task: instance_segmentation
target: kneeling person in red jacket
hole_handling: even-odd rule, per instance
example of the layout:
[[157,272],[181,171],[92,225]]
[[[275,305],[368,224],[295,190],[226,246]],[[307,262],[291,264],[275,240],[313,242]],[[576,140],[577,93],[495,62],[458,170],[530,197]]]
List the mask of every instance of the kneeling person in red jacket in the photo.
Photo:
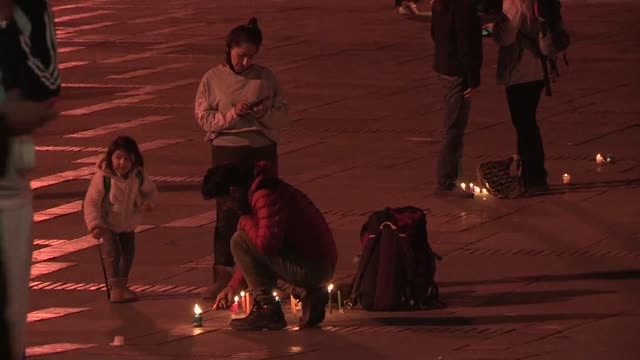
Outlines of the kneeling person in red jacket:
[[333,278],[337,257],[337,249],[330,229],[322,213],[305,194],[282,180],[271,175],[269,163],[259,162],[255,168],[246,171],[233,164],[225,164],[210,169],[205,178],[202,191],[205,198],[229,202],[229,206],[235,206],[244,213],[239,222],[238,229],[231,241],[231,249],[236,265],[235,273],[227,288],[220,293],[216,301],[215,309],[225,309],[245,284],[254,295],[255,304],[246,318],[232,320],[230,327],[239,330],[260,330],[265,329],[278,330],[287,326],[281,307],[271,294],[276,287],[289,293],[302,302],[303,314],[299,321],[300,328],[312,327],[321,323],[325,317],[325,306],[328,300],[326,285]]

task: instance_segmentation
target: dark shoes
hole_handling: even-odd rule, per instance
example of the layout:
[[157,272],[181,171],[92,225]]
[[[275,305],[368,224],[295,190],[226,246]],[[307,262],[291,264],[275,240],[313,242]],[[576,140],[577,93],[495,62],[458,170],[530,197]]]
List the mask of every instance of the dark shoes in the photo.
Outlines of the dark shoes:
[[[274,330],[281,330],[287,326],[283,311],[279,302],[260,303],[257,300],[250,313],[244,318],[231,320],[230,327],[235,330],[247,331]],[[324,321],[325,317],[325,308],[328,302],[328,293],[322,288],[304,289],[302,296],[294,296],[302,301],[302,316],[299,320],[299,329],[315,327]]]
[[525,185],[525,196],[532,196],[541,195],[547,193],[550,189],[548,184],[546,183],[541,183],[537,184],[533,184]]
[[230,324],[230,327],[235,330],[244,331],[258,331],[266,329],[269,330],[280,330],[286,327],[287,325],[281,306],[279,302],[264,303],[256,302],[247,317],[238,319],[233,319]]
[[434,195],[438,197],[458,198],[465,199],[473,199],[475,195],[471,192],[468,192],[463,190],[456,186],[449,189],[436,188]]
[[300,299],[302,303],[302,316],[299,320],[299,328],[301,329],[315,327],[324,321],[326,312],[325,309],[329,299],[327,291],[321,288],[306,289],[304,296]]

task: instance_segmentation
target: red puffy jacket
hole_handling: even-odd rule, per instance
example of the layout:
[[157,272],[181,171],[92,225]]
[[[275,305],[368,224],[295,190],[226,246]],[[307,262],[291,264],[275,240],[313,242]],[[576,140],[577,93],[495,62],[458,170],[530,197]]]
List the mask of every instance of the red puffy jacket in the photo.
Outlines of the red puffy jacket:
[[[251,206],[251,214],[242,216],[237,229],[245,232],[256,249],[267,256],[277,256],[281,249],[285,248],[313,263],[325,263],[335,267],[337,260],[337,248],[330,229],[322,213],[305,194],[291,185],[273,176],[271,167],[263,162],[256,165],[257,176],[249,191],[249,199]],[[229,287],[236,291],[242,287],[245,278],[237,267]]]

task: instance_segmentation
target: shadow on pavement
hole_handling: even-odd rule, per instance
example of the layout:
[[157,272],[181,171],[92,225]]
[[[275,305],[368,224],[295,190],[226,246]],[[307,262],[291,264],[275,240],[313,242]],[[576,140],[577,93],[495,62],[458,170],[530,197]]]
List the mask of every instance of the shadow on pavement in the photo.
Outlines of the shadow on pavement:
[[167,348],[159,345],[169,342],[171,336],[169,329],[163,328],[150,316],[137,308],[141,306],[147,306],[142,302],[131,304],[111,304],[109,312],[113,319],[119,320],[119,325],[108,332],[111,342],[115,336],[124,336],[126,346],[122,348],[114,348],[114,355],[117,355],[119,351],[127,352],[129,356],[133,352],[146,356],[157,356],[160,358],[169,360],[190,359],[191,345],[186,341],[174,341],[169,354]]
[[491,307],[521,305],[531,305],[566,301],[579,297],[617,293],[614,291],[588,290],[555,290],[553,291],[508,292],[506,293],[484,294],[476,294],[472,291],[465,291],[443,294],[443,301],[451,306],[455,306],[458,301],[463,300],[461,306],[476,307]]
[[605,318],[617,315],[618,314],[599,314],[579,313],[571,314],[564,313],[560,314],[531,314],[509,315],[472,316],[466,317],[458,316],[436,317],[383,317],[375,318],[376,321],[383,325],[388,326],[423,327],[433,326],[438,327],[473,326],[484,325],[493,325],[523,323],[534,323],[550,321],[597,319]]
[[592,182],[582,182],[563,185],[552,185],[549,191],[547,192],[531,195],[531,197],[559,195],[584,190],[604,190],[616,188],[633,187],[640,185],[640,178],[633,178],[631,179],[616,180]]
[[516,277],[510,277],[501,279],[474,281],[459,281],[439,282],[440,287],[455,286],[480,285],[483,284],[495,284],[512,283],[537,281],[538,282],[552,282],[571,281],[594,280],[631,280],[640,279],[640,269],[627,269],[625,270],[598,272],[590,272],[573,274],[551,275],[528,276]]

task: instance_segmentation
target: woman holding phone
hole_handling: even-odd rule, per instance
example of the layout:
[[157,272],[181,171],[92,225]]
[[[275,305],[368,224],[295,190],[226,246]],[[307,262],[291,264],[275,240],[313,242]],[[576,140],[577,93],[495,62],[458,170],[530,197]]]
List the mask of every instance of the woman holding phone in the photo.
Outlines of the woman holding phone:
[[[273,164],[273,168],[277,173],[277,144],[279,140],[279,129],[289,124],[288,105],[274,75],[268,68],[254,63],[254,59],[262,45],[262,33],[255,18],[251,18],[247,24],[238,26],[232,29],[226,39],[225,62],[206,72],[200,83],[195,100],[195,117],[201,128],[207,132],[206,141],[211,143],[212,166],[228,163],[233,163],[249,170],[257,160],[265,160]],[[230,249],[230,239],[235,232],[241,214],[239,210],[225,204],[221,201],[217,201],[214,247],[213,285],[202,295],[207,299],[215,299],[219,292],[225,288],[231,277],[234,262]]]

